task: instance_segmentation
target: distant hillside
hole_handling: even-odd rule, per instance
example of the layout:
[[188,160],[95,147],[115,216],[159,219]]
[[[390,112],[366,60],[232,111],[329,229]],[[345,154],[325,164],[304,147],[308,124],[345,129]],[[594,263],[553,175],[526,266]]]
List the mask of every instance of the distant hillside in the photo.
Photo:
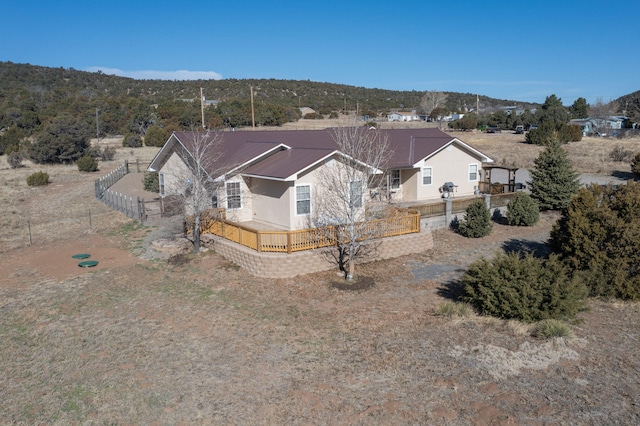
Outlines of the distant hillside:
[[[192,128],[201,125],[200,96],[201,87],[206,99],[217,103],[206,108],[206,124],[210,127],[241,127],[251,125],[254,118],[251,110],[250,92],[253,87],[255,110],[255,125],[260,126],[277,126],[300,119],[299,107],[310,107],[323,116],[347,113],[383,117],[392,110],[421,110],[420,103],[425,91],[398,91],[298,80],[252,79],[197,80],[193,81],[141,80],[76,70],[72,68],[54,68],[0,61],[0,137],[11,129],[11,140],[0,140],[0,144],[13,145],[21,138],[41,132],[45,126],[61,115],[69,115],[82,124],[86,131],[106,135],[134,133],[144,136],[150,127],[155,126],[167,131]],[[528,111],[541,105],[509,100],[502,100],[469,93],[447,92],[445,112],[463,112],[476,109],[477,101],[486,123],[488,113],[496,112],[501,106],[516,106]],[[619,99],[619,106],[640,113],[640,91]]]
[[[61,92],[69,95],[89,97],[133,97],[154,102],[170,99],[199,99],[201,87],[207,99],[223,101],[228,100],[249,99],[252,85],[256,102],[267,102],[292,107],[306,106],[324,112],[347,110],[374,111],[380,113],[395,109],[418,109],[424,92],[418,91],[398,91],[350,86],[338,84],[296,80],[252,79],[197,80],[191,81],[141,80],[103,74],[80,71],[70,68],[53,68],[0,61],[0,103],[22,91],[41,96],[49,92]],[[448,92],[447,109],[454,112],[467,108],[476,108],[476,94]],[[529,108],[536,105],[510,100],[499,100],[480,95],[480,101],[483,106],[492,107],[517,104]]]
[[640,90],[630,94],[622,96],[615,101],[620,109],[626,112],[626,115],[631,118],[636,122],[640,122]]

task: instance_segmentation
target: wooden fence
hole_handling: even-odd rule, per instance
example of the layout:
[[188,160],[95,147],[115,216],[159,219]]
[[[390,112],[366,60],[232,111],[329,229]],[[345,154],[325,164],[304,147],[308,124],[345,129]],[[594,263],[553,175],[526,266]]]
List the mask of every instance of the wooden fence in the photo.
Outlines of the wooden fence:
[[[277,252],[288,253],[331,246],[336,244],[337,235],[341,232],[339,227],[333,226],[294,231],[267,231],[257,230],[229,221],[217,215],[205,212],[202,218],[201,233],[206,234],[213,234],[260,252]],[[398,209],[393,216],[358,224],[360,232],[368,238],[374,239],[420,232],[420,213],[412,209]]]

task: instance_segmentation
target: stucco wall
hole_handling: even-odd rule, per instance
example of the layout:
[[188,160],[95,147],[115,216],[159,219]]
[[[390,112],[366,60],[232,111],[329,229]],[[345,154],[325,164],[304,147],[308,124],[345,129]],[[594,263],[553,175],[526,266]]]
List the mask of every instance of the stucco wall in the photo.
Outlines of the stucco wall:
[[259,221],[277,227],[285,229],[289,229],[291,218],[290,209],[286,207],[290,205],[290,201],[292,182],[284,182],[255,178],[251,178],[251,184],[253,215],[253,220]]
[[[432,181],[431,185],[422,185],[422,169],[417,173],[417,196],[416,200],[427,200],[440,198],[441,196],[439,189],[445,182],[453,182],[457,187],[454,196],[468,196],[473,195],[478,185],[482,164],[480,160],[455,144],[451,144],[446,148],[438,153],[434,156],[424,161],[422,167],[432,167]],[[477,179],[473,181],[469,181],[469,164],[477,164]]]

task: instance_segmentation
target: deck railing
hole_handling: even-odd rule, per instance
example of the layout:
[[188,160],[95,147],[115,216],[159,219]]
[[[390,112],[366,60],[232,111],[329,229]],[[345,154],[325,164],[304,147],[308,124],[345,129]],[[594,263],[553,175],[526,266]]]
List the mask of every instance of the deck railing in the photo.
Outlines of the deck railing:
[[[320,248],[335,245],[340,228],[333,226],[293,231],[269,231],[252,229],[239,223],[228,221],[218,212],[204,212],[202,217],[201,234],[213,234],[260,252],[274,252],[289,253]],[[420,232],[420,213],[414,209],[396,209],[394,214],[389,217],[369,221],[364,224],[358,224],[361,234],[373,239]]]

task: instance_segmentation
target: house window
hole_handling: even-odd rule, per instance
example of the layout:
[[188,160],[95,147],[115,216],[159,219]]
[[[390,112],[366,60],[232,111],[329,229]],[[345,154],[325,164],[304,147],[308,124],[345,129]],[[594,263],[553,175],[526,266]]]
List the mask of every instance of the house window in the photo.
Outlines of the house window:
[[390,188],[393,189],[399,189],[401,180],[400,175],[400,170],[398,169],[394,169],[396,170],[391,170],[390,177]]
[[211,202],[212,208],[218,208],[218,198],[217,193],[214,193],[212,197],[212,204]]
[[305,215],[310,213],[311,207],[311,196],[310,185],[301,185],[296,187],[296,215]]
[[164,196],[165,194],[165,179],[164,173],[159,173],[159,194],[160,196]]
[[241,198],[241,186],[240,182],[227,182],[226,185],[226,193],[227,209],[239,209],[242,207]]
[[476,164],[470,164],[469,167],[469,181],[477,181],[478,179],[478,165]]
[[350,203],[353,208],[361,208],[363,204],[363,181],[351,181],[350,184]]
[[430,167],[426,167],[422,169],[422,181],[423,185],[431,185],[432,183],[432,168]]

